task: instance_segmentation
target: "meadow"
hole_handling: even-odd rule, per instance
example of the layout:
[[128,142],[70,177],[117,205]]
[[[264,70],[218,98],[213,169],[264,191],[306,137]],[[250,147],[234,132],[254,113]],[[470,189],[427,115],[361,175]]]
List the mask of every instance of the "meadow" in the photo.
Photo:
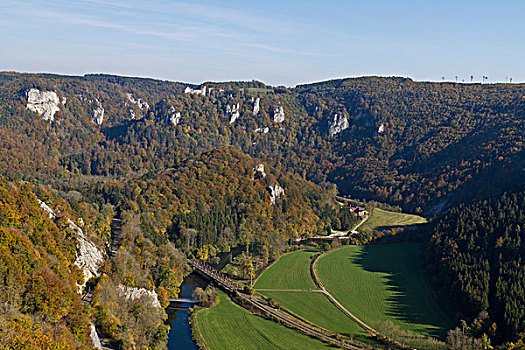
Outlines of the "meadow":
[[313,280],[310,271],[311,257],[320,251],[311,249],[301,250],[290,253],[283,256],[276,262],[264,271],[264,273],[259,277],[254,285],[255,289],[292,289],[301,290],[318,289]]
[[260,293],[275,300],[275,301],[294,313],[321,327],[365,343],[372,342],[372,340],[367,333],[356,323],[348,317],[333,304],[323,293],[315,292],[292,292],[270,291],[265,291]]
[[415,243],[398,243],[389,245],[371,246],[352,246],[331,252],[320,259],[317,268],[319,276],[327,290],[342,304],[361,320],[373,327],[377,327],[381,322],[390,321],[402,329],[419,333],[423,335],[443,338],[452,325],[449,319],[432,296],[432,292],[424,280],[419,261],[423,247]]
[[360,231],[367,230],[377,230],[379,231],[387,229],[404,227],[417,224],[426,223],[427,221],[426,219],[420,216],[409,214],[397,212],[388,211],[378,208],[374,208],[372,213],[366,222],[361,225],[358,230]]
[[334,349],[330,345],[309,337],[296,331],[279,324],[254,315],[241,308],[232,302],[225,293],[219,291],[220,299],[218,304],[208,309],[201,309],[196,316],[198,326],[206,343],[211,350],[250,349],[256,350],[261,349]]

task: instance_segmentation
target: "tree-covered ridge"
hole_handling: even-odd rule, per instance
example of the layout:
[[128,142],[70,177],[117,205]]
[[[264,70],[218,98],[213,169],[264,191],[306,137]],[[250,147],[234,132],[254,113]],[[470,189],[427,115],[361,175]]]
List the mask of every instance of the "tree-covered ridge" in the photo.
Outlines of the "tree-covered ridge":
[[[98,175],[120,178],[147,171],[157,171],[177,164],[186,158],[217,147],[231,145],[276,167],[295,172],[317,183],[329,181],[337,184],[341,193],[397,204],[411,211],[423,211],[480,197],[508,189],[510,182],[520,185],[525,177],[522,166],[525,156],[523,148],[524,130],[520,126],[524,120],[525,86],[518,84],[483,84],[421,83],[407,79],[371,77],[339,80],[299,86],[293,89],[269,87],[259,82],[205,83],[209,87],[207,96],[184,93],[185,84],[153,80],[100,75],[74,77],[2,73],[0,79],[0,171],[12,177],[38,178],[47,181],[59,178]],[[25,92],[32,87],[55,92],[66,101],[51,124],[25,109]],[[348,119],[348,127],[331,137],[329,132],[336,113]],[[104,121],[101,127],[91,121],[96,98],[105,109]],[[239,117],[232,123],[226,109],[239,103]],[[284,122],[274,122],[274,111],[281,105],[285,114]],[[128,101],[127,94],[147,102],[149,110]],[[253,114],[254,100],[260,96],[260,112]],[[169,113],[181,113],[177,123],[171,123]]]
[[481,311],[488,311],[488,318],[474,330],[472,335],[479,336],[483,333],[496,336],[495,340],[515,340],[520,332],[525,332],[525,269],[524,265],[525,253],[525,191],[504,195],[500,198],[477,202],[469,206],[461,206],[453,209],[437,222],[428,248],[427,257],[434,283],[439,286],[445,297],[451,297],[455,308],[461,312],[462,318],[472,321]]
[[[331,227],[339,229],[341,225],[338,215],[338,208],[333,197],[316,185],[303,179],[299,176],[280,172],[257,159],[252,158],[231,147],[226,147],[203,153],[185,160],[178,167],[155,174],[150,174],[132,183],[129,192],[133,194],[127,206],[140,208],[143,213],[148,212],[155,219],[151,220],[154,226],[161,228],[168,228],[164,235],[158,228],[153,236],[158,240],[164,237],[177,243],[183,249],[213,244],[224,250],[240,244],[258,244],[267,246],[278,257],[282,243],[292,238],[306,237],[325,232]],[[272,205],[270,186],[279,186],[284,190],[284,194],[276,198]],[[264,174],[254,168],[262,163]]]

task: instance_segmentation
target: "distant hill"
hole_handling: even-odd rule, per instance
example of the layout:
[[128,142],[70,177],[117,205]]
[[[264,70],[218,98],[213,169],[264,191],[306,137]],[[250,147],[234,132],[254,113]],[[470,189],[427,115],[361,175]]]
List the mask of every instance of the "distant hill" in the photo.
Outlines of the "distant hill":
[[[0,172],[11,178],[38,179],[51,182],[63,177],[103,176],[118,179],[174,166],[189,156],[223,146],[233,146],[276,167],[291,171],[319,184],[330,182],[338,185],[339,193],[401,205],[406,211],[432,214],[455,204],[498,193],[524,183],[525,152],[523,148],[525,114],[525,84],[483,84],[424,83],[402,78],[363,77],[302,85],[295,88],[273,88],[258,82],[207,83],[207,95],[183,92],[188,87],[199,92],[199,86],[147,79],[100,75],[77,77],[40,74],[6,73],[0,73]],[[27,109],[27,91],[32,88],[57,94],[59,110],[51,123]],[[94,114],[99,106],[104,110],[102,120]],[[254,114],[255,98],[260,98],[258,111]]]

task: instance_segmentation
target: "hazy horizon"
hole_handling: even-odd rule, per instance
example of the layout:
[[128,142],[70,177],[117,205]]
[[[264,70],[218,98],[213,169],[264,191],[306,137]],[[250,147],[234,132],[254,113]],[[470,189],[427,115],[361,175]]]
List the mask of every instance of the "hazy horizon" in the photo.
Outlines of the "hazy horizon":
[[386,1],[350,1],[342,3],[332,0],[322,2],[290,0],[246,3],[239,0],[202,2],[158,0],[146,3],[133,0],[25,1],[5,0],[0,18],[0,36],[4,45],[0,55],[0,70],[75,75],[94,74],[98,73],[150,78],[199,84],[206,81],[262,81],[268,84],[288,86],[342,78],[368,76],[402,76],[418,81],[447,81],[470,82],[472,75],[475,82],[481,82],[483,76],[488,76],[487,82],[507,82],[512,78],[515,83],[525,81],[525,47],[518,44],[524,40],[525,26],[520,14],[525,13],[525,3],[517,1],[442,1],[438,2],[402,0],[394,3]]

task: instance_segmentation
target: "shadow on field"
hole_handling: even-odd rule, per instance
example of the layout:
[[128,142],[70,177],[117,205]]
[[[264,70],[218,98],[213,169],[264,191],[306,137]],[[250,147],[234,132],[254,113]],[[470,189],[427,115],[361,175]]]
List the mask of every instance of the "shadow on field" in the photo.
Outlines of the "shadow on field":
[[392,294],[387,300],[386,314],[399,320],[416,325],[430,325],[437,328],[427,329],[428,335],[438,338],[444,338],[449,325],[437,306],[422,278],[419,268],[419,259],[420,249],[418,245],[413,243],[402,243],[395,246],[390,245],[374,246],[364,246],[361,252],[355,256],[355,263],[361,266],[365,271],[385,273],[386,287]]

